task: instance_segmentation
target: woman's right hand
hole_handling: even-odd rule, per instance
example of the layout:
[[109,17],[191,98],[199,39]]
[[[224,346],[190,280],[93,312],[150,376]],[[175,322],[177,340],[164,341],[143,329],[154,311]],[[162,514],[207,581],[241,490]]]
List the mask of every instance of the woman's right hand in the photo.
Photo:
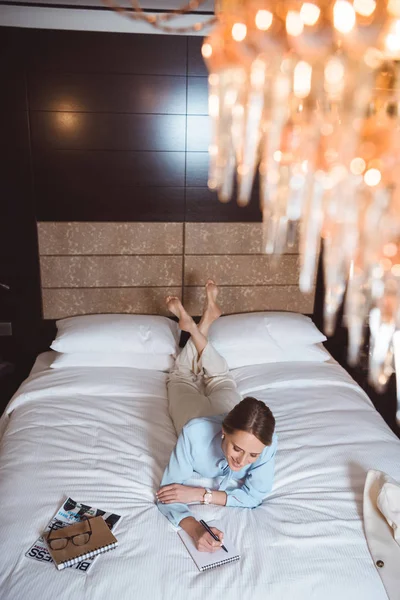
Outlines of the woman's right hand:
[[223,543],[223,539],[224,535],[223,532],[214,527],[210,528],[220,541],[214,540],[212,536],[206,531],[200,523],[198,523],[198,527],[196,527],[193,538],[197,549],[201,552],[214,552],[218,551],[221,547]]
[[211,529],[219,539],[220,541],[215,540],[194,517],[190,516],[191,517],[186,517],[180,521],[179,525],[193,540],[197,549],[202,552],[215,552],[219,550],[223,543],[223,539],[224,535],[223,532],[212,526]]

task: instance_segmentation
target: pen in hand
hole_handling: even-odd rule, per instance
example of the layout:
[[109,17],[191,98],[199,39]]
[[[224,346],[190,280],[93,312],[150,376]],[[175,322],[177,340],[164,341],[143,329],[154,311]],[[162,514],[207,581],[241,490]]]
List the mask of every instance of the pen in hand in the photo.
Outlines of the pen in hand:
[[[213,538],[214,540],[219,541],[221,540],[217,537],[217,536],[211,529],[204,520],[200,520],[199,522],[207,531]],[[226,552],[228,552],[227,548],[223,545],[220,547]]]

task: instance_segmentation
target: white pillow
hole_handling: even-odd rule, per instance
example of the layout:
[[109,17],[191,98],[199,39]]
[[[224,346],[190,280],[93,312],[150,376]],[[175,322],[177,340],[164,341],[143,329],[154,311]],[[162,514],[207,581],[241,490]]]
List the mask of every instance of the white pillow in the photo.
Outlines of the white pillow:
[[267,328],[270,335],[281,347],[285,347],[294,345],[308,345],[320,343],[326,341],[327,337],[320,331],[309,317],[298,313],[276,312],[266,313],[267,321]]
[[306,346],[324,341],[327,339],[317,328],[309,317],[296,313],[274,312],[257,312],[225,316],[218,319],[210,328],[209,339],[218,351],[222,352],[230,348],[255,348],[269,350],[273,350],[276,346],[285,347],[296,345]]
[[93,353],[64,353],[58,354],[50,366],[54,369],[73,367],[117,367],[134,368],[148,370],[169,371],[174,364],[175,360],[172,355],[162,354],[140,354],[127,352],[121,353],[95,352]]
[[331,356],[322,344],[282,349],[276,347],[274,351],[267,349],[248,349],[244,350],[239,348],[232,348],[224,350],[221,354],[227,362],[229,369],[233,369],[246,366],[253,365],[283,362],[324,362],[330,359]]
[[52,349],[62,353],[88,353],[115,352],[119,353],[130,352],[141,354],[163,354],[172,355],[177,352],[179,339],[179,328],[176,322],[166,317],[158,316],[118,314],[101,314],[66,318],[56,322],[58,332],[56,338],[51,345]]

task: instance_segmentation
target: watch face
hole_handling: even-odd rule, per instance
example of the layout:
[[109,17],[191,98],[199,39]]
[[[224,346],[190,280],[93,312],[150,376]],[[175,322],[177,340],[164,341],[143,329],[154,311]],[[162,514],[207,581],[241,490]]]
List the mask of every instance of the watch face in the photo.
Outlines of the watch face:
[[204,501],[206,504],[210,503],[212,497],[212,493],[211,492],[207,492],[204,496]]

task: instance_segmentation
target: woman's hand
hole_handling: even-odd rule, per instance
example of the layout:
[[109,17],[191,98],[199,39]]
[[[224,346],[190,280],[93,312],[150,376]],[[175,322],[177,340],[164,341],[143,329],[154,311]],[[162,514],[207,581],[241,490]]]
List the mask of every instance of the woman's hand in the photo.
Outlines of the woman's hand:
[[220,541],[214,540],[210,534],[205,530],[201,524],[199,524],[199,527],[195,529],[193,539],[195,543],[196,548],[201,552],[215,552],[219,550],[223,544],[223,540],[224,536],[223,532],[214,527],[210,528]]
[[223,532],[212,526],[211,529],[219,539],[221,541],[215,541],[212,537],[194,517],[187,517],[182,519],[179,524],[182,529],[188,533],[193,540],[197,549],[202,552],[215,552],[219,550],[223,543],[223,538],[224,536]]
[[179,502],[180,503],[201,502],[203,498],[205,490],[203,488],[188,486],[180,484],[171,484],[161,487],[156,495],[158,500],[162,503],[167,504]]

